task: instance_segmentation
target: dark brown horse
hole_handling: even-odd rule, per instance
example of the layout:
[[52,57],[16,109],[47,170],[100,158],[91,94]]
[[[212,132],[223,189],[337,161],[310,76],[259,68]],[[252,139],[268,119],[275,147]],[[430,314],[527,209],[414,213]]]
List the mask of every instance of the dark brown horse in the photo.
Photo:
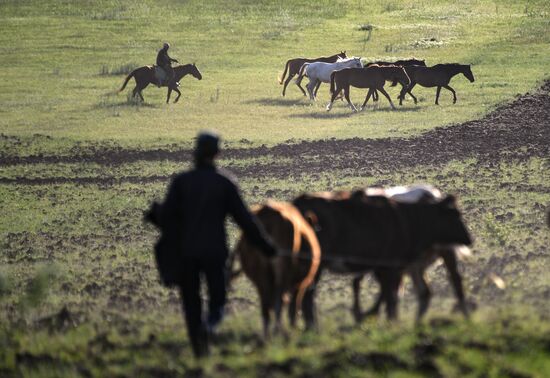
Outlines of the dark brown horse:
[[442,87],[447,89],[453,93],[453,104],[456,103],[457,99],[455,90],[449,86],[450,80],[456,75],[461,73],[471,82],[476,81],[469,65],[463,65],[456,63],[450,63],[446,64],[438,64],[432,67],[414,66],[410,66],[404,67],[411,80],[411,84],[407,89],[403,89],[399,96],[401,106],[405,94],[408,93],[413,99],[416,105],[418,99],[412,94],[412,90],[416,84],[425,87],[437,87],[436,94],[435,104],[439,105],[438,101],[440,93]]
[[326,108],[329,112],[333,103],[341,91],[344,90],[344,96],[353,111],[357,111],[356,107],[352,103],[349,98],[349,92],[350,86],[361,88],[369,88],[369,91],[361,110],[364,108],[373,91],[379,91],[389,100],[392,109],[396,109],[390,97],[384,88],[386,80],[396,80],[402,84],[405,88],[410,84],[410,80],[403,67],[393,66],[378,66],[374,65],[367,68],[350,68],[336,71],[331,74],[331,92],[332,94],[331,101]]
[[[293,77],[299,73],[300,69],[304,63],[319,62],[332,63],[336,62],[339,58],[343,59],[347,58],[345,50],[337,54],[328,57],[310,58],[297,58],[291,59],[286,62],[285,69],[282,77],[279,77],[279,84],[283,84],[284,80],[284,85],[282,93],[282,96],[285,96],[287,86]],[[301,76],[295,83],[305,96],[307,96],[306,91],[300,86],[302,78]],[[286,81],[285,78],[288,71],[288,75]]]
[[[156,85],[157,81],[155,75],[155,66],[143,66],[134,70],[128,75],[119,91],[120,92],[124,90],[129,80],[134,77],[136,85],[132,93],[132,97],[139,96],[143,102],[144,100],[141,92],[150,84]],[[190,74],[198,80],[202,80],[202,75],[194,63],[192,64],[187,64],[174,67],[174,80],[167,84],[161,86],[168,86],[167,98],[166,103],[168,103],[170,98],[171,92],[174,91],[178,94],[173,103],[177,103],[181,95],[181,93],[175,83],[180,81],[185,75]]]
[[[392,65],[404,67],[415,65],[422,66],[426,66],[425,60],[421,60],[414,58],[399,60],[394,62],[382,61],[378,61],[372,62],[365,64],[365,68],[373,65],[384,66],[392,66]],[[373,96],[373,101],[378,101],[378,95],[376,91],[374,91]],[[398,81],[392,81],[391,88],[397,85]]]

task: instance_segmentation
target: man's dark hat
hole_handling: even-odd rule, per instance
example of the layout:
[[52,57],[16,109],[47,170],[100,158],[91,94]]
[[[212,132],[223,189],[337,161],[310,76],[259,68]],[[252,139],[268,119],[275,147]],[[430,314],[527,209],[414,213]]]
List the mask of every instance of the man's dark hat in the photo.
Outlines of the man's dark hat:
[[195,157],[202,158],[207,158],[215,156],[219,151],[219,145],[220,137],[215,132],[209,131],[202,131],[197,135],[194,153]]

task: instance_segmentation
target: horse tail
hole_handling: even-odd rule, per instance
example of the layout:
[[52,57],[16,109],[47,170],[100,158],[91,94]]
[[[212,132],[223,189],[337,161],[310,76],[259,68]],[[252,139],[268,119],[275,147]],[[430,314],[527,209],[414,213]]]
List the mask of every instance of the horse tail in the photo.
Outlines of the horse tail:
[[124,90],[129,80],[133,77],[134,77],[137,70],[138,69],[135,69],[127,76],[122,86],[119,90],[118,92],[120,93],[121,92]]
[[281,78],[281,76],[278,77],[279,84],[282,85],[283,83],[283,81],[288,71],[289,66],[290,62],[290,60],[288,60],[285,66],[285,69]]
[[309,65],[309,63],[304,63],[301,67],[298,74],[298,78],[294,81],[299,82],[302,80],[306,73],[306,70]]
[[335,75],[337,71],[333,71],[331,74],[330,79],[330,93],[334,93],[336,89],[335,86]]
[[301,67],[299,71],[299,76],[304,76],[306,74],[305,71],[309,65],[311,63],[304,63]]

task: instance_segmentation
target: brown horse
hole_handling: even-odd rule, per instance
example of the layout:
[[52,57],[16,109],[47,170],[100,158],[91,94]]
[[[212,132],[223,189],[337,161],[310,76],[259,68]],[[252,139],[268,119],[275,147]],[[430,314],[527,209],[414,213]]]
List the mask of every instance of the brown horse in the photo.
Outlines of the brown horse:
[[[143,102],[144,100],[141,92],[150,84],[156,84],[157,82],[155,75],[155,66],[143,66],[134,70],[128,75],[119,91],[120,92],[124,90],[129,80],[134,77],[136,85],[132,93],[132,97],[139,96]],[[171,92],[174,91],[178,94],[173,103],[177,103],[181,95],[181,93],[175,83],[180,81],[185,75],[190,74],[198,80],[202,80],[202,75],[194,63],[192,64],[187,64],[174,67],[174,80],[167,84],[163,84],[162,86],[167,86],[168,88],[166,103],[168,103],[171,95]]]
[[411,80],[411,83],[407,89],[403,89],[399,96],[400,104],[401,106],[405,94],[408,93],[413,99],[416,105],[418,99],[412,94],[412,90],[416,84],[425,87],[437,87],[436,94],[435,104],[439,105],[438,101],[440,93],[442,87],[447,89],[453,93],[453,104],[456,103],[457,99],[455,90],[449,86],[450,80],[456,75],[461,73],[471,82],[476,81],[469,65],[463,65],[456,63],[449,63],[445,64],[438,64],[432,67],[414,66],[404,67]]
[[[284,83],[283,91],[282,92],[282,96],[285,96],[287,86],[291,80],[295,75],[299,73],[300,69],[304,63],[319,62],[332,63],[336,62],[339,58],[343,59],[347,58],[345,50],[337,54],[328,57],[310,58],[297,58],[291,59],[286,62],[285,69],[282,77],[279,77],[279,84],[283,85],[283,81],[288,71],[288,76]],[[307,96],[306,91],[300,86],[302,78],[301,76],[295,83],[305,96]]]
[[336,71],[331,74],[331,92],[332,94],[331,101],[326,108],[330,112],[333,103],[341,91],[344,90],[344,96],[353,111],[357,111],[356,107],[352,103],[349,98],[349,92],[350,86],[361,88],[369,88],[369,91],[361,110],[364,108],[373,91],[379,91],[389,100],[392,109],[396,109],[390,97],[384,88],[385,80],[396,80],[402,84],[405,88],[410,84],[410,80],[403,67],[393,66],[378,66],[374,65],[367,68],[350,68]]

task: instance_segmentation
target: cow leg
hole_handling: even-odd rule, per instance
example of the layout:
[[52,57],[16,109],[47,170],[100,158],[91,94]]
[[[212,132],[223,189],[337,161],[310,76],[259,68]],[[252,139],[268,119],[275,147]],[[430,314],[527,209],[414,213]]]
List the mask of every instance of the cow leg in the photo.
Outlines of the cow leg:
[[457,100],[457,98],[455,90],[448,85],[444,85],[446,86],[442,86],[452,92],[453,96],[453,104],[455,104]]
[[463,289],[462,278],[458,270],[456,255],[454,249],[450,248],[445,250],[441,255],[443,259],[456,297],[458,301],[458,306],[459,308],[466,318],[468,318],[469,314],[467,306]]
[[435,104],[438,105],[439,105],[438,101],[439,99],[441,88],[441,86],[438,86],[436,91],[436,95]]
[[302,302],[302,314],[305,325],[305,330],[314,330],[317,326],[317,313],[315,301],[316,288],[321,276],[321,270],[320,268],[315,277],[314,281],[310,287],[306,289]]
[[315,300],[316,282],[312,287],[308,288],[304,294],[302,305],[302,314],[304,319],[305,325],[306,330],[311,330],[316,328],[317,324],[317,317]]
[[270,323],[270,316],[271,300],[269,297],[267,292],[260,292],[261,311],[262,315],[263,329],[263,335],[265,340],[268,340],[270,336],[270,329],[269,331]]
[[178,88],[174,88],[174,90],[177,94],[177,96],[175,100],[174,99],[174,103],[177,103],[178,102],[180,97],[181,97],[181,93]]
[[416,266],[411,270],[410,275],[417,295],[418,305],[418,310],[416,320],[418,323],[421,320],[428,308],[431,298],[432,294],[428,284],[425,277],[423,267]]
[[284,334],[282,326],[281,318],[283,303],[283,291],[281,288],[277,287],[275,290],[274,314],[275,316],[275,329],[276,333],[282,333]]
[[353,112],[357,112],[358,111],[354,104],[351,101],[349,95],[350,91],[350,87],[348,84],[344,89],[344,96]]
[[[289,75],[285,81],[283,87],[282,95],[284,98],[286,91],[287,87],[290,82],[294,76],[289,74]],[[303,91],[305,96],[305,93],[302,88],[298,85],[301,90]]]
[[378,92],[379,90],[388,100],[390,104],[392,109],[395,110],[397,110],[396,109],[389,95],[382,86],[381,88],[378,88]]
[[397,308],[398,302],[398,292],[401,280],[401,272],[395,269],[391,269],[387,268],[389,269],[384,269],[382,284],[382,294],[386,303],[386,313],[388,320],[393,320],[397,319],[398,312]]
[[352,313],[357,324],[358,323],[362,320],[361,306],[360,301],[360,289],[361,283],[363,279],[363,275],[359,275],[355,277],[354,277],[352,282],[353,294],[353,302]]
[[288,305],[287,313],[290,326],[294,329],[296,325],[297,305],[296,307],[297,294],[297,290],[293,290],[291,296],[290,301]]

